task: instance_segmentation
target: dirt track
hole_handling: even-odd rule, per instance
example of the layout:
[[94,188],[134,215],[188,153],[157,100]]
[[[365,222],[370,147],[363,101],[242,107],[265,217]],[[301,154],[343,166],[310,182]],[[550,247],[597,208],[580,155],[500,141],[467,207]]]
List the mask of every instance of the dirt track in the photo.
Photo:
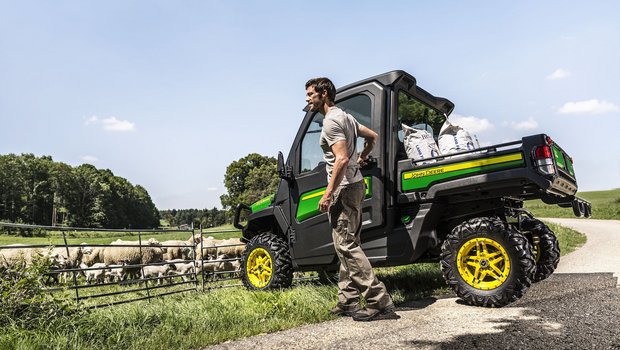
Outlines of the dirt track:
[[582,248],[562,258],[558,271],[548,279],[532,286],[526,295],[520,300],[502,309],[491,309],[462,305],[457,298],[429,299],[399,306],[400,320],[389,320],[366,323],[360,323],[344,318],[221,344],[206,349],[429,349],[591,349],[620,349],[620,291],[613,273],[618,273],[620,268],[617,255],[620,250],[620,221],[549,219],[554,222],[575,228],[588,236],[588,243]]

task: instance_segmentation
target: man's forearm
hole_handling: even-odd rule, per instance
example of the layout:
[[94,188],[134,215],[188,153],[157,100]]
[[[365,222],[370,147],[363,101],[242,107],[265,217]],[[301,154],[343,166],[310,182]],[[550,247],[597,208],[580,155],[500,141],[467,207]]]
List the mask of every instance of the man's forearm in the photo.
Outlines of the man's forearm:
[[348,166],[349,160],[347,159],[339,159],[337,158],[335,162],[334,166],[332,170],[332,176],[330,180],[326,189],[326,195],[331,196],[342,180],[346,171],[346,167]]
[[375,141],[374,139],[366,139],[364,143],[364,147],[360,155],[361,158],[364,159],[368,156],[374,147]]

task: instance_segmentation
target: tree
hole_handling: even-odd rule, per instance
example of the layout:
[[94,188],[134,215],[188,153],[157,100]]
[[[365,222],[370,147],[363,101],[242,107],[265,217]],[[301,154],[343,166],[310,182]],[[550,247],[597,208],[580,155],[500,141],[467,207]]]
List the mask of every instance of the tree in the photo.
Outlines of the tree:
[[250,204],[270,194],[275,192],[279,179],[277,173],[277,162],[275,158],[263,156],[255,153],[251,153],[245,157],[233,162],[227,167],[225,175],[224,184],[228,192],[220,197],[223,208],[229,210],[235,208],[238,203],[244,202]]
[[116,176],[108,169],[100,170],[89,164],[84,164],[74,168],[64,163],[54,162],[50,156],[36,157],[32,154],[13,155],[0,155],[0,219],[15,222],[44,225],[50,225],[55,222],[55,214],[58,210],[63,213],[63,224],[78,227],[131,228],[150,228],[159,226],[159,213],[146,190],[140,186],[134,186],[124,178]]

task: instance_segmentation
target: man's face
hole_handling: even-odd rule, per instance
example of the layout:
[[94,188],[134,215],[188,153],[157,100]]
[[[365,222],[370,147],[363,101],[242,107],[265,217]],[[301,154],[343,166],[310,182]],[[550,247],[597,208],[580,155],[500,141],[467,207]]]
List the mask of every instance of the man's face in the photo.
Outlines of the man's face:
[[322,96],[315,90],[314,86],[309,86],[306,90],[306,102],[307,102],[310,109],[310,111],[319,111],[324,102]]

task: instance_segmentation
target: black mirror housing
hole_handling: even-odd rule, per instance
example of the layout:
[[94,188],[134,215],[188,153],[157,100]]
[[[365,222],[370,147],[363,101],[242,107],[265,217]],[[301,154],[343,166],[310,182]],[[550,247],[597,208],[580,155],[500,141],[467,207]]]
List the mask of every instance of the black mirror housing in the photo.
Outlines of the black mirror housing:
[[292,179],[291,178],[291,169],[285,164],[282,152],[278,152],[277,165],[277,170],[279,177],[288,180]]

